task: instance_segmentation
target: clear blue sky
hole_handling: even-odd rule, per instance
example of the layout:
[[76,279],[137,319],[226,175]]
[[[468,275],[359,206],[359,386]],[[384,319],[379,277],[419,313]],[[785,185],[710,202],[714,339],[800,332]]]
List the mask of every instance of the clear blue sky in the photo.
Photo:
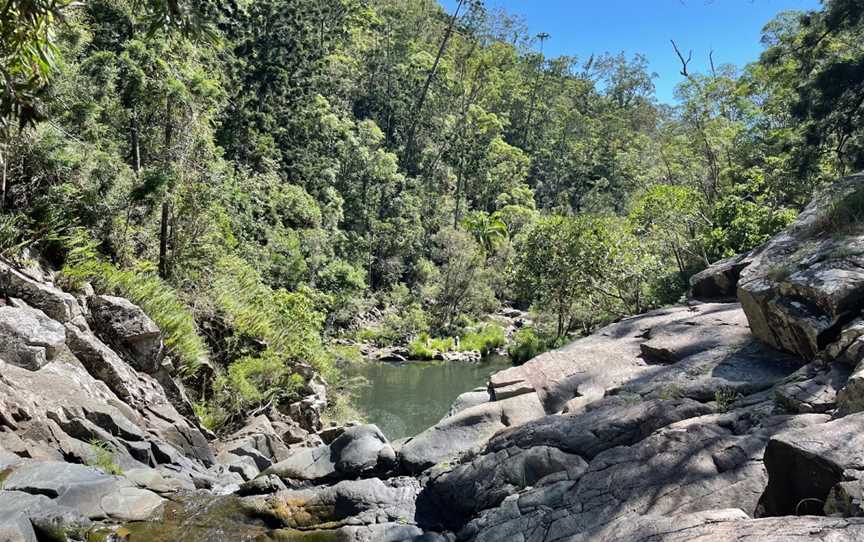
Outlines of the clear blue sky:
[[[817,9],[820,5],[818,0],[486,0],[488,7],[502,7],[509,13],[523,16],[532,35],[543,31],[551,35],[544,48],[547,56],[573,55],[586,60],[592,53],[612,52],[643,53],[648,57],[651,70],[658,74],[655,83],[659,101],[674,103],[674,87],[681,81],[680,64],[669,41],[674,38],[686,56],[689,49],[693,51],[692,68],[696,71],[707,69],[709,52],[713,49],[716,64],[732,63],[741,66],[757,59],[762,49],[760,41],[762,27],[781,11]],[[439,0],[448,12],[452,12],[457,0]]]

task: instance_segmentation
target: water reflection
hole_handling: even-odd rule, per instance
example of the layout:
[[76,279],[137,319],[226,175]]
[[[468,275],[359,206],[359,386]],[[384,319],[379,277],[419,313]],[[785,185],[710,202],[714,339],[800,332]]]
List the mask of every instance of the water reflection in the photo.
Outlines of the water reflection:
[[489,375],[511,365],[508,358],[500,356],[490,356],[478,363],[448,362],[419,362],[402,364],[371,362],[348,367],[344,370],[350,376],[360,376],[367,380],[367,384],[354,390],[355,404],[359,410],[365,414],[369,422],[377,424],[388,438],[392,440],[414,435],[433,425],[444,416],[457,396],[480,386],[485,386]]

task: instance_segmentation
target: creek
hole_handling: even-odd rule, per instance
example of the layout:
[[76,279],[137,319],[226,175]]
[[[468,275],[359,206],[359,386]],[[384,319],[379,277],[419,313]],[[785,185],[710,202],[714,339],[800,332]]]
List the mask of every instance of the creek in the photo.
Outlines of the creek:
[[461,394],[479,387],[485,387],[489,376],[493,373],[513,366],[507,356],[491,355],[476,363],[436,361],[398,363],[376,362],[370,361],[345,367],[347,376],[364,378],[366,383],[352,391],[355,405],[366,417],[368,422],[376,424],[390,440],[413,436],[433,425],[446,415],[454,400]]

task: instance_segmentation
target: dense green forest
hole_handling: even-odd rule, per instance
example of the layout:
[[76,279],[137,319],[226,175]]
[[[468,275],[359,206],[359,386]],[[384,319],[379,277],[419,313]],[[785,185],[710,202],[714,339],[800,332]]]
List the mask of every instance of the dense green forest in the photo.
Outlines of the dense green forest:
[[314,366],[336,389],[340,386],[335,360],[359,355],[333,338],[354,337],[383,345],[462,336],[479,343],[498,340],[496,331],[477,323],[503,305],[533,310],[536,325],[519,332],[513,353],[522,360],[596,325],[680,300],[690,276],[715,260],[752,249],[788,224],[820,185],[864,166],[864,6],[859,0],[826,0],[818,13],[782,13],[765,27],[760,61],[744,67],[711,64],[708,73],[693,72],[685,43],[676,44],[683,68],[675,107],[658,102],[645,57],[599,52],[589,58],[548,58],[539,52],[546,35],[530,36],[521,21],[475,0],[461,0],[455,13],[446,13],[435,0],[235,0],[230,2],[161,0],[1,0],[0,5],[0,70],[4,86],[0,103],[0,257],[25,258],[30,246],[61,268],[66,285],[122,293],[142,305],[167,334],[167,342],[206,423],[215,428],[262,404],[291,401]]

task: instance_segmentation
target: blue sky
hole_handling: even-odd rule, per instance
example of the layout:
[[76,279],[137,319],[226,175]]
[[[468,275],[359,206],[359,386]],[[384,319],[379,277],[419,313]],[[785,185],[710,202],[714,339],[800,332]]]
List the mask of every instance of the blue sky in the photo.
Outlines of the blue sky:
[[[669,41],[674,38],[686,56],[688,49],[693,51],[692,69],[698,71],[707,68],[709,51],[714,50],[715,64],[732,63],[740,66],[757,59],[762,49],[760,41],[762,27],[781,11],[816,9],[820,5],[818,0],[486,0],[486,6],[503,6],[509,13],[522,15],[532,34],[545,32],[551,35],[544,48],[548,56],[573,55],[586,59],[593,53],[610,52],[643,53],[649,58],[651,70],[658,74],[655,83],[659,101],[674,103],[674,87],[681,81],[680,64]],[[455,6],[457,0],[439,0],[450,13]]]

